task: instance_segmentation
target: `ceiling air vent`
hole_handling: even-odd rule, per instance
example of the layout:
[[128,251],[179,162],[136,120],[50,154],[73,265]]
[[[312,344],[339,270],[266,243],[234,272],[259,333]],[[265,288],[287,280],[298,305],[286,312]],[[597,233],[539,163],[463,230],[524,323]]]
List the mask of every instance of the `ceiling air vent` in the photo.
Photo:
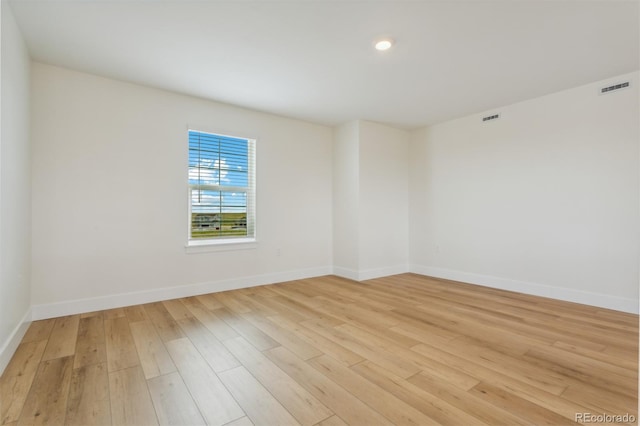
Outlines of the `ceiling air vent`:
[[495,115],[486,116],[482,118],[483,123],[484,122],[498,119],[500,116],[500,114],[493,114]]
[[600,94],[605,94],[622,89],[627,88],[631,85],[629,81],[617,84],[606,87],[601,88],[600,90]]

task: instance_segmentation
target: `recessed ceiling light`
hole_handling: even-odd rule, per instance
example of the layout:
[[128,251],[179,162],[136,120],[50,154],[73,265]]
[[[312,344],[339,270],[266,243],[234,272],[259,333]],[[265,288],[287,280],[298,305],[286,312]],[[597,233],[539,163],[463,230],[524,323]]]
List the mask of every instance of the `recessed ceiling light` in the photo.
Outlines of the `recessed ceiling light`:
[[389,38],[385,38],[383,39],[377,40],[374,45],[376,49],[380,51],[384,51],[390,49],[393,45],[393,40]]

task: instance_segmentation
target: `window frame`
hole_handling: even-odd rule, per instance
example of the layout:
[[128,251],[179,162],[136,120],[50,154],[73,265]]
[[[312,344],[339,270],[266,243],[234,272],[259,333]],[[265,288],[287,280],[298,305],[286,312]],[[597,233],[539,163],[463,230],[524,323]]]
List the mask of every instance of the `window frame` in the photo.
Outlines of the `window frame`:
[[[257,247],[256,206],[256,151],[257,139],[255,138],[205,130],[197,130],[202,127],[194,127],[188,126],[187,131],[187,202],[188,206],[187,227],[187,242],[185,246],[188,252],[199,252],[229,250],[239,250]],[[237,186],[190,184],[189,179],[189,136],[191,132],[211,135],[223,138],[241,139],[247,141],[247,187]],[[246,205],[247,236],[223,236],[208,238],[192,238],[192,192],[195,188],[223,192],[238,192],[246,194]]]

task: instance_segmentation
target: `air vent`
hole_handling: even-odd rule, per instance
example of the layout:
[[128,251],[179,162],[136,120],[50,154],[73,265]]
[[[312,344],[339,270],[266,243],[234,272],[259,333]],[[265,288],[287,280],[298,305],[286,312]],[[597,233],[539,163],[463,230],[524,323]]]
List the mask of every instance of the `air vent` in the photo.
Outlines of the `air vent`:
[[496,114],[488,116],[482,118],[483,123],[484,122],[498,119],[500,116],[500,114]]
[[600,94],[605,94],[622,89],[627,88],[631,85],[629,81],[617,84],[606,87],[601,88],[600,90]]

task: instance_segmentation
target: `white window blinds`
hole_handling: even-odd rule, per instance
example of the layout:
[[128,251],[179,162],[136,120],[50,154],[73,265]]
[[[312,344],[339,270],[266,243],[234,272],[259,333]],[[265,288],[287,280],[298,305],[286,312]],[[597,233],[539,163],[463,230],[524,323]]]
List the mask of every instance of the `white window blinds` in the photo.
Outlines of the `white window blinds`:
[[220,135],[191,130],[189,130],[189,190],[190,204],[189,221],[189,240],[211,240],[255,237],[255,140]]

